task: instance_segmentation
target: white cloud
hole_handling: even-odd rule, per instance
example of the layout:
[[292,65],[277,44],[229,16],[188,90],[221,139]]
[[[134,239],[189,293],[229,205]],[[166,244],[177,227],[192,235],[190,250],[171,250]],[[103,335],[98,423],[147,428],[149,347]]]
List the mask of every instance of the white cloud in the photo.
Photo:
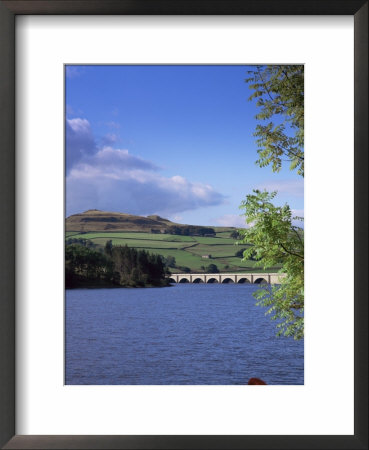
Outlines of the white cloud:
[[157,214],[165,216],[176,213],[222,203],[224,197],[211,188],[207,187],[202,196],[197,196],[194,184],[187,180],[179,185],[176,179],[163,177],[158,174],[144,170],[128,169],[117,167],[113,169],[101,168],[85,164],[81,164],[73,169],[67,179],[67,194],[68,214],[94,208],[98,209],[123,212],[141,215]]
[[75,118],[73,119],[67,119],[67,121],[72,130],[77,133],[84,134],[89,134],[91,133],[91,129],[89,121],[87,119]]
[[233,214],[227,214],[222,216],[215,219],[214,220],[218,225],[226,227],[247,228],[247,224],[245,222],[245,218],[242,216],[237,215]]
[[87,119],[75,118],[66,120],[66,163],[67,175],[73,166],[84,158],[97,152],[96,144],[94,139],[89,121]]
[[104,147],[95,154],[91,156],[87,155],[82,161],[76,163],[70,171],[70,175],[69,179],[97,179],[95,178],[126,179],[132,178],[142,182],[151,175],[145,171],[154,171],[158,169],[155,165],[150,162],[129,154],[129,151],[125,149],[114,149],[110,147]]
[[175,222],[180,223],[183,219],[183,217],[179,215],[176,215],[172,217],[171,220]]
[[304,217],[304,210],[302,209],[291,209],[292,213],[293,216]]
[[102,145],[105,146],[110,146],[114,144],[119,140],[119,136],[117,134],[113,133],[107,133],[102,139]]
[[299,197],[304,195],[304,180],[302,177],[301,179],[293,180],[268,181],[262,183],[258,185],[258,190],[266,190],[270,192],[273,191],[277,191],[278,193],[287,194],[294,196],[298,196]]
[[166,216],[177,213],[202,207],[217,205],[224,201],[223,195],[215,191],[210,185],[197,182],[192,182],[179,175],[164,177],[159,172],[160,168],[150,161],[131,154],[125,149],[115,149],[109,146],[98,148],[93,138],[89,122],[85,119],[73,119],[67,121],[67,215],[93,208],[142,215],[157,214]]

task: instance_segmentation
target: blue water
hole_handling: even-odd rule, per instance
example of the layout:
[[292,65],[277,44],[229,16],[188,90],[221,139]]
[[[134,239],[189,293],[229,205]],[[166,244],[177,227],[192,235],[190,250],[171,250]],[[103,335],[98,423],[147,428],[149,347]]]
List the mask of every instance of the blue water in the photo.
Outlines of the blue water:
[[65,370],[66,384],[113,385],[221,385],[246,384],[250,377],[260,377],[269,384],[304,384],[303,341],[295,341],[291,338],[277,338],[275,324],[261,307],[255,306],[255,300],[252,294],[260,286],[232,284],[178,284],[167,288],[123,289],[82,289],[66,291],[66,341]]

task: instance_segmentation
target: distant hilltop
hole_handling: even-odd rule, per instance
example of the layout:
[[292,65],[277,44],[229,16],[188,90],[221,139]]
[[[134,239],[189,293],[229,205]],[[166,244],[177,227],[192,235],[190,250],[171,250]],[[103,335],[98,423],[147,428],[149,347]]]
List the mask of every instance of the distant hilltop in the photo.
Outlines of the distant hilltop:
[[81,213],[76,214],[69,216],[66,220],[66,231],[86,232],[97,231],[116,232],[129,231],[158,233],[187,234],[183,232],[189,229],[197,234],[204,235],[212,235],[215,229],[220,227],[209,227],[188,225],[178,224],[157,215],[140,216],[123,213],[101,211],[96,209],[91,209]]
[[171,225],[177,225],[168,220],[156,215],[146,217],[114,212],[109,212],[92,209],[82,213],[71,215],[66,220],[66,231],[77,231],[81,232],[94,231],[142,231],[149,232],[153,230],[157,232],[163,231]]

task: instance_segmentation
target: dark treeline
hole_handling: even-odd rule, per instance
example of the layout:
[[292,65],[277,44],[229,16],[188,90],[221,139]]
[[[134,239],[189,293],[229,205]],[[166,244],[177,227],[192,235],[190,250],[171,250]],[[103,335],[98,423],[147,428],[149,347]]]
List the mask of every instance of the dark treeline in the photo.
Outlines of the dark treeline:
[[81,238],[68,238],[65,243],[66,243],[67,246],[73,244],[79,244],[79,245],[91,248],[94,248],[98,246],[95,244],[90,240],[85,239]]
[[200,226],[194,226],[190,225],[178,226],[174,225],[167,228],[166,231],[169,234],[179,235],[196,236],[215,236],[216,234],[215,230],[213,228]]
[[65,256],[65,278],[66,288],[81,287],[114,286],[135,287],[158,286],[167,286],[169,281],[165,278],[166,272],[164,263],[160,255],[152,254],[144,250],[139,250],[125,246],[123,247],[113,247],[111,241],[108,241],[105,246],[104,252],[94,250],[79,244],[66,245]]

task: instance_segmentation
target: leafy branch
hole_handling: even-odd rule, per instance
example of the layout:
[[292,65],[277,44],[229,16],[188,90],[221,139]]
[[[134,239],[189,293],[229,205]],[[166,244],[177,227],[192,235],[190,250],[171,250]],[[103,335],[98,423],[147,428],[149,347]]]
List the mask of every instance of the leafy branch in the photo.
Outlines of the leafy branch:
[[266,125],[258,125],[254,134],[257,138],[258,150],[260,158],[257,162],[261,167],[271,164],[273,172],[279,172],[282,166],[283,156],[287,156],[291,169],[296,169],[300,175],[304,176],[304,69],[302,65],[271,65],[267,66],[257,66],[254,70],[248,71],[250,77],[245,80],[253,91],[248,100],[258,99],[256,105],[260,108],[260,112],[256,115],[257,119],[263,121],[274,117],[278,124],[270,122]]
[[282,265],[280,272],[285,274],[279,285],[274,285],[257,291],[255,295],[258,300],[258,305],[267,307],[267,314],[271,314],[272,319],[277,321],[278,335],[292,336],[296,339],[302,339],[304,331],[304,250],[303,229],[292,225],[292,213],[288,205],[280,206],[275,206],[272,202],[277,193],[264,191],[254,190],[253,194],[247,195],[246,200],[242,202],[240,208],[245,210],[246,223],[251,227],[239,231],[241,238],[238,244],[253,244],[244,251],[244,260],[250,259],[251,255],[256,255],[255,264],[265,270],[269,267],[277,265]]

